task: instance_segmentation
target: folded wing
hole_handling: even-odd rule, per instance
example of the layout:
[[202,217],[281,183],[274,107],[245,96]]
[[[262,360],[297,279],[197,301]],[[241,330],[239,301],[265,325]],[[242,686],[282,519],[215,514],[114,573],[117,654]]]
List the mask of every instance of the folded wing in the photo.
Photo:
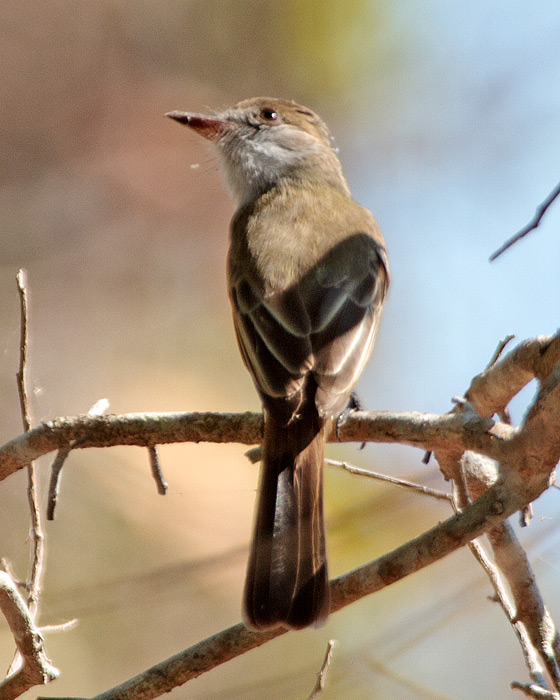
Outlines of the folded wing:
[[231,291],[235,328],[243,358],[253,377],[265,406],[274,410],[276,416],[282,415],[287,422],[296,415],[306,395],[306,387],[313,384],[317,409],[321,415],[328,416],[342,411],[371,351],[388,283],[388,273],[385,251],[373,237],[357,231],[341,241],[299,279],[285,290],[263,290],[255,280],[239,277]]

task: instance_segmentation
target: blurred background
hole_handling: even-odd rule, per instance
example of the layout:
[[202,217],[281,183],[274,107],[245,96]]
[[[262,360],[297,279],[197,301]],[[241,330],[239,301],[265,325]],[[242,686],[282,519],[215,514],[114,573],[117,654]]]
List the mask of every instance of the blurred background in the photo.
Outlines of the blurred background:
[[[30,379],[34,421],[86,412],[99,398],[108,397],[112,411],[258,410],[258,400],[235,347],[225,286],[228,223],[233,210],[209,145],[162,116],[167,110],[215,110],[260,94],[294,99],[318,111],[331,128],[354,196],[375,213],[387,238],[394,278],[376,349],[358,389],[365,406],[374,409],[444,412],[488,361],[500,339],[513,332],[518,340],[557,330],[560,295],[560,201],[551,208],[539,229],[491,265],[487,257],[526,222],[560,178],[560,8],[556,0],[473,2],[352,0],[173,0],[5,1],[0,4],[0,331],[1,443],[21,433],[15,376],[18,366],[19,318],[15,275],[21,266],[28,270],[31,301]],[[240,445],[182,445],[160,448],[170,495],[157,496],[144,450],[133,448],[79,451],[66,464],[56,522],[47,524],[48,554],[41,622],[51,625],[78,616],[77,629],[46,637],[46,650],[63,674],[56,683],[27,695],[94,695],[238,620],[257,475]],[[312,688],[329,638],[340,641],[323,698],[460,700],[514,697],[510,680],[528,680],[517,641],[497,606],[488,601],[489,584],[467,551],[463,551],[331,617],[326,627],[286,636],[221,667],[173,693],[175,699],[306,698]],[[450,514],[441,503],[327,468],[326,493],[331,573],[336,576],[402,543]],[[560,619],[559,497],[554,490],[537,501],[532,526],[520,532],[551,614]],[[406,447],[346,445],[329,453],[363,466],[445,489],[435,464],[422,465],[422,453]],[[25,475],[21,472],[0,484],[0,551],[24,577],[29,555]],[[0,663],[9,666],[13,644],[5,625],[0,622]],[[518,422],[535,389],[530,386],[514,403],[513,416]],[[40,464],[44,493],[49,459]]]

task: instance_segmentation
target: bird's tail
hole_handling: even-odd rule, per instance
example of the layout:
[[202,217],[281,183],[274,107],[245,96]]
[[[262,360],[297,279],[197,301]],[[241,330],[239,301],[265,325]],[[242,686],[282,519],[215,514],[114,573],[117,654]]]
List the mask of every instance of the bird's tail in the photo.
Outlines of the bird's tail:
[[319,417],[314,406],[285,426],[267,415],[264,435],[262,464],[254,533],[244,592],[244,612],[247,625],[255,629],[265,629],[280,625],[296,629],[319,623],[327,617],[329,606],[328,579],[323,508],[323,461],[325,438],[330,423]]

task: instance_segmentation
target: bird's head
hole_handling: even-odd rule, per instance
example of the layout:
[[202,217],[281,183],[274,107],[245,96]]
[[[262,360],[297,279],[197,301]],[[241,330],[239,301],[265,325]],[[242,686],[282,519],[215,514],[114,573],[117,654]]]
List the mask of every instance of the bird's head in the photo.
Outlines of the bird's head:
[[213,116],[179,111],[170,112],[166,116],[188,126],[202,136],[216,145],[224,165],[229,184],[238,203],[249,201],[276,185],[291,180],[305,184],[314,180],[323,183],[327,181],[348,189],[326,125],[313,111],[294,102],[272,98],[261,97],[245,100],[222,112]]

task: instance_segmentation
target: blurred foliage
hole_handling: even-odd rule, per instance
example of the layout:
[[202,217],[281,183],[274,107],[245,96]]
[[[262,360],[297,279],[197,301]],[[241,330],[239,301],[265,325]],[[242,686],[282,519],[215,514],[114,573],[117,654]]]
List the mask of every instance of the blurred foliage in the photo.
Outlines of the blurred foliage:
[[353,95],[361,77],[367,76],[370,81],[380,62],[380,57],[384,52],[382,36],[384,29],[384,7],[382,3],[372,3],[367,0],[352,0],[342,3],[335,0],[299,2],[295,0],[287,0],[286,2],[270,4],[277,9],[273,20],[277,41],[289,66],[288,74],[298,93],[309,95],[313,99],[321,100],[338,99],[347,100]]

